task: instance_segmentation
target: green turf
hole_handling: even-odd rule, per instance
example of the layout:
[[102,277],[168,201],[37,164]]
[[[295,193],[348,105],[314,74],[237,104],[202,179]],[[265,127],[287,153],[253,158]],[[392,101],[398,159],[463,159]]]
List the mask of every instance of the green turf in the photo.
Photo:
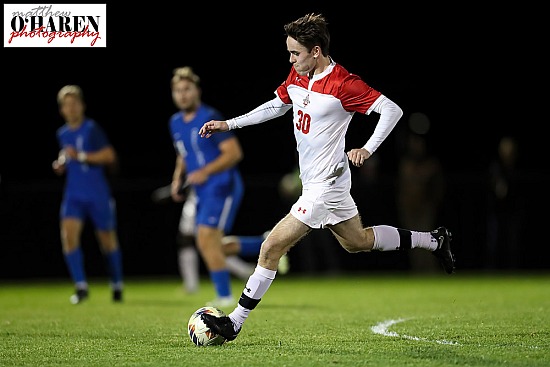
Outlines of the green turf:
[[[183,294],[179,278],[127,279],[123,304],[112,304],[106,280],[96,279],[90,283],[90,299],[81,305],[71,305],[68,300],[73,288],[68,280],[9,282],[0,282],[0,366],[247,366],[293,366],[546,366],[550,366],[550,274],[469,275],[459,274],[428,277],[400,275],[363,275],[327,278],[279,276],[256,310],[252,312],[237,340],[216,347],[196,347],[188,338],[186,327],[189,315],[214,295],[210,283],[203,279],[200,293],[191,296]],[[234,293],[239,295],[244,283],[233,281]]]

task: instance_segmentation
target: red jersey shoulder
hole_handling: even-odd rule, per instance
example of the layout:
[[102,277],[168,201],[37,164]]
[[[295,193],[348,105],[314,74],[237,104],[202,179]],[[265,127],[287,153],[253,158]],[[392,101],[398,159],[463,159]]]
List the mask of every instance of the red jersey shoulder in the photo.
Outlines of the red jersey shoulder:
[[312,91],[324,94],[329,94],[334,96],[338,98],[341,89],[344,84],[349,79],[351,75],[345,68],[338,64],[336,64],[333,68],[331,72],[326,75],[325,77],[317,81],[312,87]]
[[[315,81],[312,86],[312,91],[317,93],[329,95],[333,96],[341,101],[343,107],[348,111],[356,111],[365,113],[372,104],[382,94],[371,87],[358,76],[347,71],[344,67],[339,64],[335,64],[331,72],[321,79]],[[292,66],[290,72],[287,78],[277,89],[277,93],[284,103],[291,104],[292,102],[288,94],[287,88],[291,85],[295,85],[307,89],[310,79],[306,76],[300,76]]]
[[360,93],[369,88],[369,86],[357,75],[349,73],[344,67],[337,63],[333,68],[333,70],[323,78],[316,82],[312,89],[313,91],[325,94],[329,94],[341,99],[344,94],[351,94]]
[[381,94],[381,93],[370,86],[357,75],[348,72],[345,68],[338,64],[334,68],[330,76],[330,79],[334,79],[327,85],[332,85],[332,92],[330,93],[340,100],[344,108],[348,111],[355,111],[365,113]]

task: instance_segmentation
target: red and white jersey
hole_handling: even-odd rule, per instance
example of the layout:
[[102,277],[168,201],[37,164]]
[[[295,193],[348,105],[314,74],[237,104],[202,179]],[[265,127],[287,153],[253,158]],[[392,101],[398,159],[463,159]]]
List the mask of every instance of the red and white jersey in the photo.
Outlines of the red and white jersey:
[[307,76],[299,76],[293,67],[287,78],[276,90],[276,95],[286,104],[292,104],[293,110],[294,136],[296,140],[299,157],[300,176],[304,187],[310,184],[329,183],[342,174],[343,170],[349,168],[348,160],[345,150],[345,136],[350,122],[355,112],[369,114],[375,106],[375,102],[382,94],[368,85],[358,76],[350,73],[340,65],[333,61],[323,73],[315,75],[311,79]]

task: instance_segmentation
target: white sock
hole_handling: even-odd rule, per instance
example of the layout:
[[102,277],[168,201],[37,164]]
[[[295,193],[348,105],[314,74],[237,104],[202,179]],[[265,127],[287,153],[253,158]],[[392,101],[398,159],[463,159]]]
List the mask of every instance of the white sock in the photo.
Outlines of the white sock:
[[[385,225],[373,226],[375,237],[373,250],[386,251],[391,251],[398,250],[401,245],[401,240],[399,230],[395,227]],[[432,236],[430,232],[422,232],[406,230],[401,230],[401,232],[411,232],[411,248],[421,248],[433,251],[437,249],[438,245],[437,239]]]
[[400,236],[397,228],[391,226],[385,225],[381,225],[372,227],[374,231],[374,243],[373,250],[384,251],[391,251],[398,250],[400,246]]
[[178,263],[180,274],[183,278],[184,286],[187,292],[192,293],[198,291],[199,285],[199,259],[197,251],[194,247],[185,247],[178,250]]
[[247,280],[253,273],[255,269],[254,270],[254,265],[245,261],[239,257],[235,255],[226,257],[226,265],[230,273],[243,280]]
[[245,308],[238,304],[237,306],[228,316],[231,320],[234,326],[234,330],[237,331],[241,328],[244,322],[247,318],[248,317],[251,310]]
[[[269,288],[275,277],[276,272],[257,265],[254,272],[249,278],[243,291],[243,294],[255,300],[260,300],[265,294]],[[236,331],[240,329],[247,318],[251,310],[243,307],[239,304],[228,316],[232,321]]]
[[421,248],[433,251],[437,249],[439,245],[437,239],[432,236],[431,232],[423,232],[411,231],[412,234],[411,239],[411,248]]
[[75,288],[81,290],[88,290],[88,283],[85,281],[75,282]]

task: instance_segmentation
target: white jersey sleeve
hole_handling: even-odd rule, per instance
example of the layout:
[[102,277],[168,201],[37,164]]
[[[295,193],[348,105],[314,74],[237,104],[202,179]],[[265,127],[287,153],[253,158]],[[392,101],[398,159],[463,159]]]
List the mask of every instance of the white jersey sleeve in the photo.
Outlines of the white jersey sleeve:
[[292,108],[292,104],[285,104],[277,95],[275,98],[257,107],[251,111],[245,114],[235,118],[229,119],[226,121],[230,130],[246,126],[258,124],[267,121],[283,115]]
[[395,126],[403,114],[402,109],[395,103],[383,95],[380,95],[372,105],[371,110],[380,114],[378,122],[371,136],[363,147],[365,149],[372,155],[376,150],[387,137]]

